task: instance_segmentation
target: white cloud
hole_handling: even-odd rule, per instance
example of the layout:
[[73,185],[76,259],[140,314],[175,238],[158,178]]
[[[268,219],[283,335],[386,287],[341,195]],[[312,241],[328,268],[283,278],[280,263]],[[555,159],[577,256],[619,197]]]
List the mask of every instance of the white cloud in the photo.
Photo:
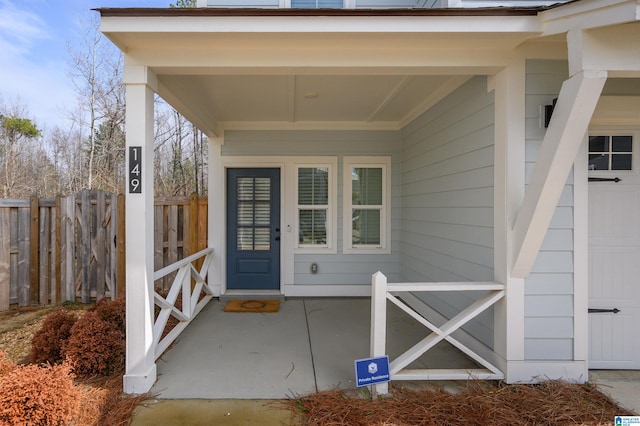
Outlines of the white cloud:
[[0,0],[0,59],[6,60],[8,55],[15,55],[26,54],[33,45],[39,40],[48,38],[45,22],[36,14],[26,9],[18,9],[13,3],[8,0]]

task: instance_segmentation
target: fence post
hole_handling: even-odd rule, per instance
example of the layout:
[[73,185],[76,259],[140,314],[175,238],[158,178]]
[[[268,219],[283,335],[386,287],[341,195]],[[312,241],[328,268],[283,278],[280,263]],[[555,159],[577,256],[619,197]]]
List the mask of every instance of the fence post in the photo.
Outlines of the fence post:
[[38,281],[39,293],[39,304],[45,306],[49,304],[51,292],[50,285],[50,265],[51,259],[49,255],[50,241],[50,209],[46,207],[41,207],[39,210],[40,225],[39,223],[39,243],[38,241],[39,251],[38,267],[39,273]]
[[[199,226],[199,198],[196,192],[190,195],[190,199],[189,239],[190,253],[188,254],[193,254],[199,252],[199,234],[198,230]],[[194,267],[199,270],[201,266],[203,261],[202,259],[199,259],[194,262]]]
[[10,309],[10,296],[11,292],[10,267],[11,258],[10,249],[10,208],[0,208],[0,311],[4,311]]
[[106,198],[104,191],[96,191],[96,208],[94,214],[96,218],[96,225],[91,243],[90,256],[96,255],[96,284],[96,302],[105,297],[106,286],[105,273],[106,268],[105,239]]
[[[371,317],[370,357],[380,357],[385,355],[386,347],[386,307],[387,277],[379,271],[372,275]],[[372,386],[372,393],[374,397],[377,395],[384,395],[388,393],[388,383],[380,383]]]
[[83,190],[81,193],[81,224],[80,229],[81,233],[81,261],[80,263],[82,272],[81,273],[82,277],[81,298],[82,303],[89,304],[91,300],[90,266],[92,253],[90,249],[91,243],[91,234],[90,211],[91,211],[90,194],[90,190]]
[[61,256],[62,252],[61,249],[62,239],[61,232],[62,226],[61,222],[62,214],[62,199],[60,195],[56,196],[55,207],[56,214],[55,223],[55,241],[52,242],[55,255],[56,262],[54,282],[55,290],[55,300],[51,301],[56,305],[60,304],[62,301],[61,273],[63,260]]
[[40,232],[39,207],[39,198],[33,195],[30,199],[30,264],[29,272],[30,272],[29,288],[30,300],[30,304],[38,304],[39,300],[39,236]]

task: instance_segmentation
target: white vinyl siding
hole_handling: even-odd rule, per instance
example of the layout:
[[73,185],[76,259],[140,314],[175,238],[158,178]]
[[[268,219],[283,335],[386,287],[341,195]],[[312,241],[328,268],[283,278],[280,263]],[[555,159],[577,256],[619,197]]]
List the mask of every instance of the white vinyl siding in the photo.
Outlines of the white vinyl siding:
[[[530,276],[525,281],[525,360],[573,360],[573,323],[574,319],[573,280],[573,228],[574,224],[573,197],[573,174],[571,174],[564,189]],[[536,60],[527,62],[526,89],[526,182],[529,182],[546,130],[540,123],[540,105],[551,105],[553,99],[557,97],[563,82],[568,76],[567,62],[562,61]]]
[[[371,286],[371,275],[379,270],[389,277],[389,282],[400,281],[399,239],[400,229],[400,151],[399,132],[393,131],[254,131],[226,130],[225,135],[225,142],[222,148],[222,155],[226,157],[237,156],[288,156],[337,158],[336,195],[336,242],[331,253],[319,253],[317,248],[311,254],[305,251],[313,249],[296,249],[293,256],[294,268],[293,282],[283,282],[283,284],[306,285],[356,285]],[[390,157],[391,185],[390,211],[391,215],[391,239],[389,243],[390,253],[382,254],[344,254],[343,249],[343,165],[344,157],[365,154],[371,156]],[[314,274],[309,270],[312,263],[318,264],[318,273]],[[323,164],[323,160],[316,163]],[[296,164],[310,164],[307,162]],[[287,224],[283,223],[284,230]]]
[[[493,92],[487,92],[486,77],[474,77],[402,130],[402,194],[401,273],[404,281],[420,282],[447,281],[493,281],[493,163],[494,115]],[[477,293],[429,293],[427,303],[445,317],[451,318],[475,300]],[[490,309],[464,328],[489,346],[493,344],[493,315]]]

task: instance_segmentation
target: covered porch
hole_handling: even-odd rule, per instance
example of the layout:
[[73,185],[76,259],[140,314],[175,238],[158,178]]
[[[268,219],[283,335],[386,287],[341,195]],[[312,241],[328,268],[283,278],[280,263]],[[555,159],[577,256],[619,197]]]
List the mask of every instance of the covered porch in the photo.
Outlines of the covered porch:
[[[571,171],[607,78],[637,78],[640,67],[633,42],[638,37],[637,3],[629,0],[593,0],[546,10],[485,10],[452,15],[447,11],[294,11],[101,9],[103,32],[125,52],[125,81],[127,89],[127,152],[130,168],[127,202],[127,371],[124,391],[139,394],[169,375],[159,334],[170,315],[182,321],[167,343],[178,335],[191,322],[211,298],[230,294],[231,252],[246,242],[229,238],[239,227],[240,209],[226,209],[242,186],[229,186],[231,169],[276,170],[269,183],[271,220],[265,230],[276,267],[270,294],[284,297],[371,296],[370,275],[381,269],[393,283],[424,283],[423,289],[405,290],[414,293],[429,292],[435,282],[451,288],[439,298],[414,298],[416,309],[430,305],[426,316],[443,315],[439,324],[450,324],[451,330],[432,330],[436,338],[402,350],[400,370],[421,353],[459,327],[488,352],[507,382],[530,381],[537,377],[585,379],[587,370],[587,283],[585,191],[587,170]],[[153,100],[157,93],[209,135],[209,258],[199,272],[182,263],[185,278],[166,299],[154,294],[153,247]],[[303,172],[324,172],[327,197],[317,204],[300,202]],[[367,315],[346,320],[328,330],[348,330],[348,342],[367,341],[372,322]],[[301,216],[312,210],[325,213],[323,236],[315,241],[303,238]],[[199,373],[220,363],[206,345],[176,345],[168,357],[184,346],[185,355],[201,357]],[[296,326],[308,323],[310,361],[298,361],[315,371],[311,390],[319,385],[310,323],[315,312],[301,308]],[[377,202],[359,204],[354,182],[364,182],[356,169],[380,178],[371,187]],[[372,243],[358,241],[353,223],[362,220],[364,210],[371,214]],[[363,342],[363,349],[343,356],[350,366],[330,370],[351,372],[353,359],[381,353]],[[541,108],[557,96],[558,102],[547,129]],[[242,322],[218,328],[214,318],[202,326],[243,334]],[[173,306],[179,290],[192,301],[181,308]],[[475,290],[497,292],[483,301],[468,293]],[[276,370],[281,380],[292,368],[290,361]],[[240,176],[256,188],[265,177]],[[244,364],[228,371],[238,383]],[[389,335],[385,348],[393,358],[396,347]],[[328,337],[318,351],[338,347]],[[162,309],[161,317],[153,318],[154,304]],[[392,325],[391,319],[376,318],[378,323]],[[555,226],[557,231],[547,240],[547,231]],[[330,382],[347,380],[347,376],[335,376]],[[362,335],[350,326],[367,329]]]
[[[291,298],[282,302],[278,313],[224,313],[224,303],[217,300],[211,301],[171,347],[157,361],[158,380],[151,390],[163,399],[276,399],[337,388],[356,389],[354,360],[369,357],[370,313],[370,300],[366,298]],[[391,304],[388,309],[387,336],[390,357],[395,358],[428,334],[428,330]],[[442,342],[410,365],[414,368],[449,368],[474,370],[478,365],[447,342]],[[399,382],[398,386],[411,386],[413,382]]]

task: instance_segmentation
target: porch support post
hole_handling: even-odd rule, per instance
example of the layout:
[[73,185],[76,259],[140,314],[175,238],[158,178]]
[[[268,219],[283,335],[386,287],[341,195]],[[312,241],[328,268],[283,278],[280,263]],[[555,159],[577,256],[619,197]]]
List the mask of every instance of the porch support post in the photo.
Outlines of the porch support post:
[[156,367],[154,355],[153,336],[154,284],[153,280],[154,266],[153,252],[154,248],[154,217],[153,212],[154,196],[153,192],[154,92],[157,87],[156,76],[145,66],[125,66],[124,77],[126,88],[126,157],[125,164],[129,165],[130,147],[141,147],[141,193],[130,193],[129,180],[134,174],[128,173],[126,193],[126,239],[127,243],[126,258],[126,367],[124,378],[124,393],[139,394],[149,391],[156,380]]
[[516,219],[514,228],[515,246],[515,259],[513,269],[513,276],[524,278],[529,275],[541,246],[558,201],[586,132],[607,77],[607,71],[593,71],[581,70],[563,83],[551,121],[544,138],[540,153],[535,165],[523,202]]
[[226,181],[222,162],[221,151],[224,141],[223,137],[216,137],[209,136],[208,188],[208,246],[214,249],[214,255],[208,271],[209,283],[209,287],[213,290],[214,296],[218,297],[224,290],[223,282],[224,276],[224,267],[226,256],[226,238],[224,214],[226,203],[225,199],[226,195],[225,187]]
[[503,371],[506,382],[510,380],[509,365],[524,360],[524,279],[514,277],[511,272],[514,218],[525,194],[525,82],[526,72],[524,59],[512,59],[506,68],[489,78],[488,89],[494,91],[495,113],[494,180],[494,280],[505,285],[505,296],[494,305],[494,351],[498,357],[496,363]]

